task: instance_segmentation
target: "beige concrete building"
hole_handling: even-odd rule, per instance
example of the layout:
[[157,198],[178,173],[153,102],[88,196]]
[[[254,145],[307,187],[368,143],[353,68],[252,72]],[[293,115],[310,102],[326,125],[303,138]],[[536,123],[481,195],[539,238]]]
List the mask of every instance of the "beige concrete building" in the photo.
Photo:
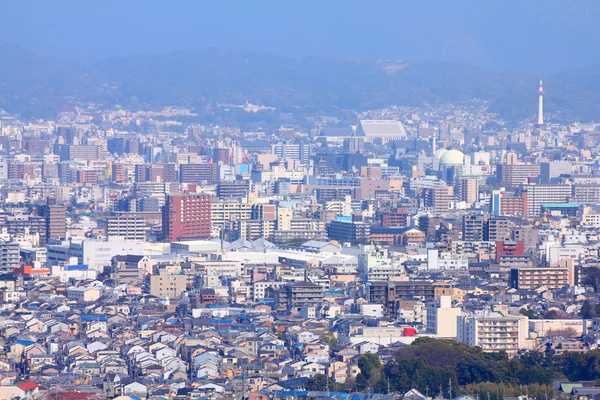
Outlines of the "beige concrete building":
[[160,270],[158,275],[154,275],[150,277],[150,295],[158,297],[179,298],[184,291],[186,291],[186,275],[180,273],[172,274],[164,270]]
[[251,220],[251,204],[237,201],[213,201],[211,204],[211,228],[212,236],[218,236],[218,232],[223,228],[236,221],[247,220]]
[[524,290],[534,290],[542,286],[551,289],[558,289],[569,286],[574,286],[578,280],[574,263],[572,260],[562,260],[561,266],[553,267],[515,267],[511,268],[510,281],[510,285],[514,288]]
[[277,207],[277,230],[283,231],[287,231],[291,230],[291,224],[293,216],[293,210],[290,208]]
[[98,300],[101,296],[102,292],[102,288],[86,287],[70,287],[67,291],[67,298],[80,302],[92,302]]
[[458,307],[452,307],[452,296],[448,295],[440,296],[439,301],[430,305],[427,309],[427,322],[426,333],[435,335],[441,338],[448,338],[455,339],[457,335],[457,323],[458,317],[462,315],[462,310]]
[[484,352],[492,352],[505,351],[510,355],[516,355],[518,351],[529,347],[528,334],[528,318],[525,316],[503,316],[502,314],[488,311],[480,315],[459,316],[457,319],[457,341],[465,343],[471,346],[479,346]]
[[463,201],[470,205],[474,203],[478,200],[479,191],[479,187],[477,179],[473,178],[466,178],[458,180],[457,186],[458,198]]

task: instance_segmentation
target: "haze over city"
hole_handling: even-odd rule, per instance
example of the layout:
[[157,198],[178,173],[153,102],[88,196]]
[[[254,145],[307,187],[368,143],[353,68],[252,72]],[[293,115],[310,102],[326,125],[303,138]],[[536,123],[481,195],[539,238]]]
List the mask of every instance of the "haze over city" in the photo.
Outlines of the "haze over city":
[[383,400],[590,400],[600,398],[600,85],[599,3],[595,1],[268,1],[63,1],[4,2],[0,31],[0,400],[222,400],[316,399]]

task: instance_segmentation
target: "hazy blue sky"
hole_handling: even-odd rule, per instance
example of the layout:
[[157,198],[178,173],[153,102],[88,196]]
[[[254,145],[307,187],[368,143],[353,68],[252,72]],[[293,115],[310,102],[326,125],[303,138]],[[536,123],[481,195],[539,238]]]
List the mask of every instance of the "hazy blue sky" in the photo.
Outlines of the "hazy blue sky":
[[171,1],[139,0],[71,0],[49,1],[8,0],[3,2],[0,40],[65,60],[87,63],[114,56],[194,50],[209,47],[237,50],[255,50],[291,56],[332,56],[415,60],[432,59],[458,60],[501,69],[512,69],[544,74],[577,67],[600,64],[600,31],[596,28],[600,15],[600,0],[432,0],[426,1],[342,0],[334,1],[318,0],[226,1],[179,0]]

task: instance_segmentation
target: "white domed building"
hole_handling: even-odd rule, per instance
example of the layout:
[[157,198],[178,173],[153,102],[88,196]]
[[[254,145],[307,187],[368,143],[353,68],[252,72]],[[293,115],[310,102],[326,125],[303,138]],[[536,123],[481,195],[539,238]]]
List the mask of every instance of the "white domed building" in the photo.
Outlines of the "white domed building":
[[440,160],[441,158],[448,150],[444,148],[441,148],[437,150],[434,155],[437,160]]
[[441,156],[440,159],[440,167],[445,166],[450,166],[463,165],[464,161],[464,154],[458,150],[453,149],[445,151]]
[[461,151],[453,149],[444,151],[439,160],[439,175],[440,179],[444,180],[450,184],[454,183],[456,179],[462,175],[465,158],[465,155]]

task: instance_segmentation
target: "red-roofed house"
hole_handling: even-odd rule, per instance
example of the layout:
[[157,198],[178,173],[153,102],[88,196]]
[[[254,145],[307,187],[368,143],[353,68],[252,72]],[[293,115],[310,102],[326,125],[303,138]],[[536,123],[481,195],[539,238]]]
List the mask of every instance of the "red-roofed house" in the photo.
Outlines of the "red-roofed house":
[[26,381],[16,386],[20,389],[25,393],[25,397],[31,398],[32,397],[38,393],[39,389],[39,385],[34,382],[30,381]]

